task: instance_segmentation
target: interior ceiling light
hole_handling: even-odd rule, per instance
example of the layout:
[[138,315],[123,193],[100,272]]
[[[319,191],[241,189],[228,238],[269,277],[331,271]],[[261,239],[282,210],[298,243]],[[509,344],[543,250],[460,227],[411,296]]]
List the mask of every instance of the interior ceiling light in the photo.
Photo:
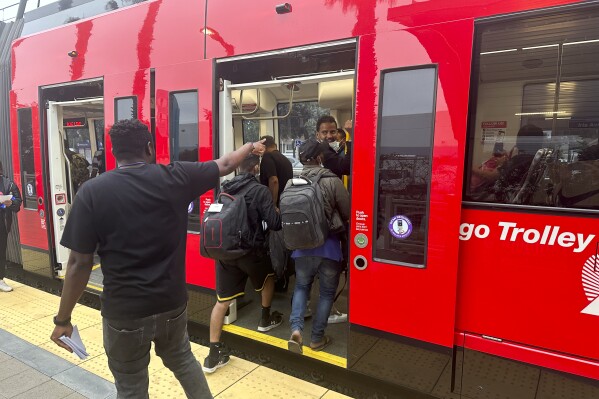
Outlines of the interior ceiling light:
[[519,113],[515,113],[515,116],[521,116],[540,115],[565,115],[570,113],[566,111],[548,111],[546,112],[529,112]]
[[501,53],[514,52],[519,50],[517,49],[513,48],[515,49],[498,50],[494,51],[481,52],[480,55],[498,54]]

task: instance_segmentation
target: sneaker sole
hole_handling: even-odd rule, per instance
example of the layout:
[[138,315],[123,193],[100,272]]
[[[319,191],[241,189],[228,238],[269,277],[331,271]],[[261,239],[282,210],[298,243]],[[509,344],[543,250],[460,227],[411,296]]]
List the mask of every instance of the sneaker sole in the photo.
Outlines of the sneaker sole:
[[266,327],[264,327],[258,326],[257,330],[260,332],[267,332],[277,327],[282,324],[282,321],[274,325],[270,325]]
[[202,370],[206,373],[211,374],[215,372],[218,369],[225,366],[229,363],[230,359],[226,361],[228,362],[219,364],[212,368],[208,368],[204,366],[202,366]]
[[346,317],[340,318],[339,317],[337,318],[331,319],[330,317],[328,320],[328,324],[334,324],[347,322],[347,315]]

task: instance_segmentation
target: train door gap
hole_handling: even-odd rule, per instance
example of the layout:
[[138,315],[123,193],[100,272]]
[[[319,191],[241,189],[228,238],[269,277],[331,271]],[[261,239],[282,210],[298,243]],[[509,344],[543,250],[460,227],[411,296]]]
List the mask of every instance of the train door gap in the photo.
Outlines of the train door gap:
[[[222,155],[242,146],[246,141],[256,141],[261,137],[267,135],[273,136],[280,152],[288,158],[292,164],[295,175],[301,173],[303,166],[299,160],[298,149],[302,142],[315,135],[317,121],[320,116],[331,115],[337,120],[338,127],[342,128],[347,120],[353,120],[355,89],[355,42],[327,47],[323,46],[268,55],[229,60],[216,60],[216,76],[220,79],[218,153]],[[335,303],[326,332],[332,339],[332,344],[322,352],[309,351],[310,355],[326,362],[346,367],[348,350],[348,315],[349,287],[344,271],[340,278],[338,289],[339,295]],[[248,282],[243,298],[238,298],[236,317],[224,330],[261,340],[254,332],[257,328],[261,313],[261,300],[259,294],[248,294],[255,291]],[[275,292],[271,309],[283,313],[283,325],[264,334],[263,341],[286,347],[290,335],[289,318],[295,281],[295,276],[291,274],[286,291]],[[304,335],[305,348],[309,345],[312,325],[319,301],[319,285],[316,277],[312,287],[307,313],[313,316],[305,318]]]
[[[58,277],[62,277],[66,272],[69,250],[59,244],[72,205],[77,192],[86,181],[104,172],[104,101],[101,96],[96,98],[63,102],[48,102],[47,118],[50,192],[48,213],[52,220],[49,224],[52,230],[56,263],[55,268]],[[99,257],[95,253],[94,258],[94,266],[90,280],[90,286],[97,289],[101,289],[103,277],[100,266]]]

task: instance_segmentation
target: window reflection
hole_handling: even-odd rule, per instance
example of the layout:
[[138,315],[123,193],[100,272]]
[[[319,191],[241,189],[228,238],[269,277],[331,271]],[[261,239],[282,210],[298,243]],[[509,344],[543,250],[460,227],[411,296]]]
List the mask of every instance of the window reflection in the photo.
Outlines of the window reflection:
[[[596,67],[599,63],[599,10],[585,10],[556,15],[531,18],[482,29],[478,38],[481,51],[475,58],[477,101],[470,133],[470,162],[465,193],[466,200],[507,204],[590,209],[599,209],[599,81],[596,77]],[[514,50],[502,53],[492,52],[500,47]]]
[[379,121],[379,127],[377,155],[377,173],[376,232],[374,254],[376,260],[391,263],[421,267],[425,265],[428,203],[431,169],[431,159],[436,81],[436,68],[423,68],[388,72],[384,74],[381,92],[381,117]]
[[[183,92],[171,93],[169,97],[170,105],[169,120],[171,161],[182,161],[197,162],[199,159],[198,147],[199,149],[198,100],[198,95],[196,91]],[[188,221],[188,231],[200,232],[199,198],[197,198],[189,205],[188,212],[189,216]]]

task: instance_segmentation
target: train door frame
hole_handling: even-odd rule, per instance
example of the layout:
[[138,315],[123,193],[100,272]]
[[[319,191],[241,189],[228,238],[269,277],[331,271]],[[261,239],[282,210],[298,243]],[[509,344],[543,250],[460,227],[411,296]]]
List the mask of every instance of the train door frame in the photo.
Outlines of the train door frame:
[[70,250],[60,245],[60,239],[62,235],[74,196],[74,192],[70,172],[69,162],[64,151],[63,141],[66,136],[63,120],[63,107],[82,105],[104,105],[104,97],[90,99],[61,102],[48,101],[46,117],[47,126],[45,146],[48,154],[48,175],[49,187],[47,212],[49,218],[50,234],[53,238],[50,250],[54,255],[55,263],[55,273],[62,278],[65,274]]
[[[331,82],[352,79],[354,82],[354,91],[357,78],[356,69],[346,71],[322,73],[305,76],[282,79],[235,84],[227,80],[220,79],[219,84],[219,91],[218,102],[219,106],[218,143],[218,156],[222,156],[238,148],[239,140],[237,140],[239,135],[243,136],[243,132],[236,132],[234,128],[233,100],[233,90],[255,90],[266,89],[283,86],[288,86],[291,93],[293,90],[293,85],[302,84],[316,84],[322,82]],[[233,300],[230,306],[229,313],[225,319],[225,324],[230,324],[236,321],[237,307],[236,300]],[[323,356],[318,359],[340,365],[344,362],[334,361],[330,361],[334,356]],[[269,119],[274,121],[280,118],[277,114],[263,119]],[[355,107],[355,92],[352,97],[352,114]],[[221,181],[232,178],[233,174],[221,177]],[[346,354],[345,359],[339,358],[347,361],[348,347],[348,342],[345,342],[346,346]],[[278,128],[274,127],[274,132],[277,137],[279,136]],[[242,109],[242,104],[238,106]]]

